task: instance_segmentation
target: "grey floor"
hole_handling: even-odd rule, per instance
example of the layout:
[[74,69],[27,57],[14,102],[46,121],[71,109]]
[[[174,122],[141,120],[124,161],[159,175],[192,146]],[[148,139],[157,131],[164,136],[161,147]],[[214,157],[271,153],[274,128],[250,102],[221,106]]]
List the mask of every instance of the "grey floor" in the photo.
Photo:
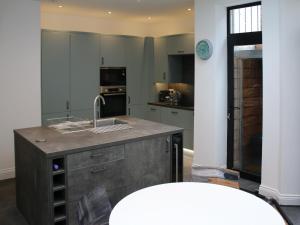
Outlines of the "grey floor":
[[[15,181],[13,178],[12,180],[0,181],[0,225],[28,225],[22,216],[18,211],[16,207],[15,198]],[[298,207],[283,207],[283,209],[287,214],[295,225],[300,225],[300,206]],[[185,157],[184,162],[184,181],[191,181],[191,171],[192,159],[188,157]],[[241,180],[241,187],[251,190],[255,190],[258,188],[258,184],[250,181],[245,180]]]

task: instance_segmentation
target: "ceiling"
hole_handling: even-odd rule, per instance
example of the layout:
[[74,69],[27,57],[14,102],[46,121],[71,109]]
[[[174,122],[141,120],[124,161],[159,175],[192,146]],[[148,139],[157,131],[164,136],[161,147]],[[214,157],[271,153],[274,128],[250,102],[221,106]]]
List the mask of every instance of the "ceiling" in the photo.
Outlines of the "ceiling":
[[194,15],[193,11],[194,7],[194,0],[41,0],[41,8],[42,12],[46,12],[59,13],[81,15],[103,17],[110,17],[116,19],[133,19],[142,21],[144,20],[148,20],[156,21],[160,20],[167,19],[182,17],[189,17]]

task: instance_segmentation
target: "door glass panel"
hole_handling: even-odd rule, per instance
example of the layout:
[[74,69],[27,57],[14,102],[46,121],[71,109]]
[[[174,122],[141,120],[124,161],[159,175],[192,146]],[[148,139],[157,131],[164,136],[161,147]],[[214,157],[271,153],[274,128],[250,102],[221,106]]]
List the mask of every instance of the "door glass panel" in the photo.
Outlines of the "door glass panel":
[[234,46],[234,146],[234,169],[236,169],[251,174],[260,176],[261,172],[262,135],[262,45],[249,45],[245,46]]

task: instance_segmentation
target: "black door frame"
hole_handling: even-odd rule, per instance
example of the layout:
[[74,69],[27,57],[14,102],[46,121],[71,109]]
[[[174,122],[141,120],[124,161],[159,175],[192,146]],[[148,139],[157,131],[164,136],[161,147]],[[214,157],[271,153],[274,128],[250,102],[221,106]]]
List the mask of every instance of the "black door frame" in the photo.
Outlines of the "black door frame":
[[[228,107],[227,111],[228,115],[227,126],[227,168],[232,169],[234,165],[233,166],[234,156],[234,135],[233,131],[234,125],[234,119],[230,119],[234,114],[234,78],[233,80],[234,74],[234,46],[239,45],[245,45],[262,44],[262,32],[254,32],[231,34],[230,31],[230,11],[234,9],[249,7],[259,5],[261,5],[261,2],[254,2],[247,4],[239,5],[227,8],[227,40],[228,74]],[[261,182],[261,176],[256,176],[239,170],[241,177],[259,182]]]

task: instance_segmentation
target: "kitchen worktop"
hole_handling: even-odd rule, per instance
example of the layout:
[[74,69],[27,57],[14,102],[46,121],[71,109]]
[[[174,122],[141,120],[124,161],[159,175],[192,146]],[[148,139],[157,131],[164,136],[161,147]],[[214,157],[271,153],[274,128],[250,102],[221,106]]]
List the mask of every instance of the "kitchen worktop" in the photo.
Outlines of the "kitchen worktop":
[[161,136],[162,134],[167,135],[182,132],[184,129],[176,127],[153,122],[126,116],[115,117],[126,122],[133,128],[130,129],[105,133],[99,134],[95,134],[89,131],[77,132],[79,133],[62,134],[55,130],[47,127],[36,127],[14,130],[15,134],[19,135],[27,140],[37,147],[37,148],[48,157],[52,157],[61,154],[65,154],[71,151],[73,153],[81,151],[85,149],[93,147],[97,148],[120,144],[149,137]]
[[149,102],[148,105],[162,106],[163,107],[174,108],[178,109],[187,110],[194,111],[194,107],[192,106],[187,106],[177,105],[173,105],[169,103],[157,102]]

